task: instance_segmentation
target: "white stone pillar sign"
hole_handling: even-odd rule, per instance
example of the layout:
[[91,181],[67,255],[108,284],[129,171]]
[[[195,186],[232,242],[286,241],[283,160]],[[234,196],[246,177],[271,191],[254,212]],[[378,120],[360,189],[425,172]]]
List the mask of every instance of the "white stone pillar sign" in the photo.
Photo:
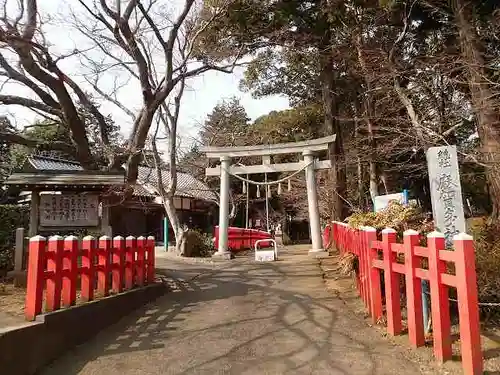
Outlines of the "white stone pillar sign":
[[431,147],[427,152],[427,157],[432,205],[435,228],[444,234],[447,245],[451,245],[453,240],[453,236],[462,232],[466,232],[466,228],[458,163],[456,146],[446,146],[442,147]]

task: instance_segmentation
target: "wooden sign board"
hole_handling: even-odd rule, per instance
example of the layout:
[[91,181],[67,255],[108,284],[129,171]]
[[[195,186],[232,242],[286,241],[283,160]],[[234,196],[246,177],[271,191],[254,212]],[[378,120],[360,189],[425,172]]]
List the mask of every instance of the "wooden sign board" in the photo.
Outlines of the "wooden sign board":
[[90,194],[42,194],[40,197],[40,226],[45,227],[94,227],[99,225],[99,196]]

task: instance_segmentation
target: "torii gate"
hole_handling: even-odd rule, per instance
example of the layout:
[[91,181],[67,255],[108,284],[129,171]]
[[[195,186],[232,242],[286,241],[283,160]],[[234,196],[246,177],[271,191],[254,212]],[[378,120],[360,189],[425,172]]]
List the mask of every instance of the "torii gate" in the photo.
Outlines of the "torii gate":
[[[319,214],[317,190],[315,174],[316,170],[332,168],[330,160],[316,160],[315,152],[329,150],[329,145],[335,141],[337,135],[333,135],[312,140],[290,143],[250,146],[222,147],[203,147],[200,151],[206,154],[207,158],[212,159],[219,158],[222,165],[212,168],[206,168],[206,176],[220,176],[219,236],[218,250],[213,257],[229,259],[231,255],[228,249],[229,201],[230,176],[283,172],[294,172],[305,170],[307,189],[309,218],[312,247],[308,254],[315,256],[324,256],[326,252],[323,248]],[[299,154],[303,154],[303,161],[289,163],[271,164],[271,156],[281,154]],[[247,157],[250,156],[262,156],[262,165],[243,166],[239,165],[231,165],[231,159],[237,157]]]

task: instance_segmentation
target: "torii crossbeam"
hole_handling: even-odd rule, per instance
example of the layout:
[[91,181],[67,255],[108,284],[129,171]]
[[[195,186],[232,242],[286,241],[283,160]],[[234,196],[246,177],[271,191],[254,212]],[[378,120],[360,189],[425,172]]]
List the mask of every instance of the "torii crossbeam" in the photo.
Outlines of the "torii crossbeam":
[[[228,247],[229,203],[229,181],[230,175],[245,175],[280,172],[295,172],[305,168],[308,202],[309,218],[312,247],[309,253],[315,256],[322,256],[326,253],[323,248],[319,214],[318,199],[315,174],[316,170],[332,168],[329,160],[315,160],[315,152],[327,150],[330,144],[335,142],[336,135],[332,135],[312,140],[290,143],[250,146],[222,147],[204,147],[200,150],[210,159],[218,158],[221,162],[220,166],[206,169],[206,176],[220,176],[219,239],[218,250],[213,257],[231,258]],[[262,156],[262,165],[241,166],[231,165],[231,159],[245,156]],[[271,157],[280,154],[303,154],[303,160],[298,162],[275,164],[271,164]]]

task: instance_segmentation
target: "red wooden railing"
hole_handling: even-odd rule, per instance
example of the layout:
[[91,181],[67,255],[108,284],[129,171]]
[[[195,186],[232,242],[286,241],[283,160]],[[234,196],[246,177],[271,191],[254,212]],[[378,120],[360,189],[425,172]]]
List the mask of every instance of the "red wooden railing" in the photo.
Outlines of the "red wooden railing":
[[[240,251],[246,249],[251,249],[255,247],[255,243],[257,240],[268,239],[272,239],[271,234],[265,231],[254,229],[249,229],[234,227],[228,227],[228,246],[230,250],[235,251]],[[216,249],[218,248],[219,236],[219,228],[217,225],[214,229],[214,233],[215,241],[214,245]],[[271,247],[273,243],[269,242],[262,242],[259,247]]]
[[[328,234],[334,245],[341,253],[348,252],[357,255],[359,264],[358,281],[358,290],[375,324],[383,314],[381,283],[381,270],[384,270],[385,301],[387,324],[387,329],[390,334],[397,335],[403,331],[400,301],[400,275],[404,276],[406,292],[407,326],[410,342],[413,347],[423,346],[425,342],[422,314],[421,279],[429,280],[430,288],[434,354],[439,361],[443,362],[452,358],[452,341],[448,289],[452,287],[456,288],[458,301],[461,352],[463,368],[466,375],[480,375],[484,369],[481,349],[477,283],[475,265],[474,243],[472,237],[463,233],[454,237],[454,251],[445,250],[445,239],[442,233],[434,232],[427,235],[427,247],[419,246],[420,240],[419,233],[412,230],[404,232],[403,243],[397,243],[396,231],[389,228],[382,231],[382,240],[378,242],[376,229],[367,227],[360,230],[352,228],[343,223],[334,222],[330,226]],[[421,258],[428,258],[429,269],[421,268]],[[455,274],[447,273],[447,263],[454,264]],[[397,254],[404,254],[404,263],[397,262]]]
[[[45,293],[45,311],[50,312],[60,309],[62,301],[63,307],[69,307],[76,303],[77,290],[80,285],[81,300],[85,302],[93,300],[95,288],[97,283],[97,293],[101,296],[107,296],[111,292],[118,293],[135,287],[154,282],[155,276],[155,242],[153,237],[116,237],[112,240],[105,235],[97,240],[90,236],[84,237],[81,242],[74,236],[63,238],[59,236],[50,237],[47,241],[43,236],[35,236],[29,240],[27,275],[27,289],[25,311],[26,320],[34,320],[42,311]],[[81,258],[81,267],[77,264]]]

